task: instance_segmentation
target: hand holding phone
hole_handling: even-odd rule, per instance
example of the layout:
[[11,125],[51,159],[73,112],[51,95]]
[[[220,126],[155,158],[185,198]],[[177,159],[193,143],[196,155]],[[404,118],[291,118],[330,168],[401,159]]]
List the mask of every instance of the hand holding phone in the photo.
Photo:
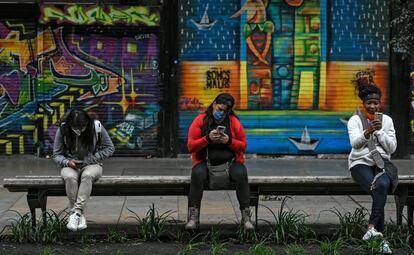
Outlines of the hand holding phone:
[[382,112],[375,112],[374,115],[375,117],[373,118],[381,122],[382,124],[383,114]]
[[374,131],[376,130],[380,130],[382,127],[382,122],[383,114],[380,112],[375,112],[374,115],[374,120],[371,124]]
[[224,134],[224,132],[226,128],[225,126],[219,126],[221,125],[217,126],[216,130],[221,134]]
[[84,162],[79,160],[75,160],[75,164],[78,169],[80,169],[84,167]]

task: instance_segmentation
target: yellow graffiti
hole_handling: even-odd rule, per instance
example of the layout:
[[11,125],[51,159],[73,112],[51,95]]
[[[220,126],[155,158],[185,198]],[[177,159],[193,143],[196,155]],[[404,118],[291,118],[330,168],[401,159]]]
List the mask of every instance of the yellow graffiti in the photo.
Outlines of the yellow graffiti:
[[[155,96],[152,94],[138,93],[137,94],[135,90],[134,73],[132,69],[130,71],[130,78],[131,76],[130,85],[130,92],[128,93],[125,92],[125,79],[121,80],[122,87],[121,88],[122,98],[120,101],[114,102],[103,102],[103,104],[112,105],[118,105],[122,108],[123,114],[125,114],[130,106],[145,105],[145,101],[138,101],[138,98],[144,96]],[[121,76],[124,77],[125,75],[125,71],[123,67]]]
[[120,7],[110,6],[107,8],[102,6],[92,5],[94,6],[72,4],[64,9],[53,5],[42,5],[42,15],[39,21],[44,24],[54,21],[58,21],[59,23],[66,22],[78,25],[89,25],[94,24],[113,25],[120,23],[131,25],[143,24],[149,26],[160,26],[160,16],[158,12],[152,13],[149,7],[139,6]]
[[[0,58],[5,59],[10,59],[14,56],[18,57],[19,61],[19,68],[23,73],[27,73],[27,68],[28,64],[34,61],[35,55],[41,55],[47,53],[56,49],[52,34],[50,29],[38,34],[37,38],[29,40],[20,40],[20,31],[11,31],[4,39],[0,39]],[[33,49],[37,49],[37,53],[33,52]]]

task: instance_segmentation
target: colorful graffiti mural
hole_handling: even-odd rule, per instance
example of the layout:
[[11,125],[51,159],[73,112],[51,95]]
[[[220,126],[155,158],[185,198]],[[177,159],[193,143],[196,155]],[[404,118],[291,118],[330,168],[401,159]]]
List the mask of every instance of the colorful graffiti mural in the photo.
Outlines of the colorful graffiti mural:
[[0,151],[7,154],[16,153],[26,153],[39,149],[47,153],[51,150],[56,129],[55,123],[73,106],[84,108],[101,120],[114,140],[118,153],[136,154],[155,151],[157,146],[157,118],[159,110],[158,103],[161,97],[158,70],[159,61],[158,36],[154,33],[148,32],[144,34],[126,36],[123,30],[119,35],[80,31],[76,28],[61,26],[51,28],[47,26],[35,33],[35,25],[17,21],[5,21],[0,23]]
[[[410,142],[413,149],[414,149],[414,72],[413,70],[410,74],[411,95],[410,106]],[[414,67],[414,65],[411,66]],[[414,71],[414,68],[413,69]]]
[[[247,151],[251,153],[288,154],[347,153],[350,149],[346,127],[346,121],[360,104],[351,81],[357,73],[368,68],[375,71],[373,79],[388,96],[388,49],[386,38],[388,38],[387,13],[387,1],[370,1],[332,0],[328,8],[327,0],[277,0],[179,1],[180,64],[181,68],[180,107],[179,126],[181,151],[186,151],[187,129],[195,115],[207,107],[219,92],[228,92],[235,95],[237,112],[246,130],[248,142]],[[211,87],[211,70],[218,70],[214,77],[227,85]],[[386,111],[389,99],[385,97],[383,102]]]
[[155,26],[159,26],[160,18],[159,8],[155,7],[139,6],[125,6],[127,7],[108,5],[109,6],[89,5],[69,4],[64,6],[48,5],[41,5],[41,15],[40,22],[44,24],[48,24],[54,21],[59,24],[64,23],[76,25],[103,25],[107,26],[112,25],[136,25]]

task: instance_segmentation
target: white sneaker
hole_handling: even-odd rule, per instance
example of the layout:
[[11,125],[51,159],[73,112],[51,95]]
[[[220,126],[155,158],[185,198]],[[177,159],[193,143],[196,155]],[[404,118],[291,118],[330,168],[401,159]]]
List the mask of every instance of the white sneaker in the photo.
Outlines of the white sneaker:
[[81,216],[79,213],[73,213],[69,216],[68,225],[67,223],[67,228],[72,231],[77,231],[80,219],[80,215]]
[[78,231],[88,228],[87,227],[86,219],[83,214],[81,214],[78,227]]
[[384,240],[385,241],[382,241],[381,253],[382,252],[384,254],[392,254],[392,251],[390,247],[388,242]]
[[362,240],[366,241],[370,239],[372,237],[377,236],[381,236],[381,237],[383,236],[381,232],[379,232],[374,228],[372,227],[368,229],[368,230],[363,237]]

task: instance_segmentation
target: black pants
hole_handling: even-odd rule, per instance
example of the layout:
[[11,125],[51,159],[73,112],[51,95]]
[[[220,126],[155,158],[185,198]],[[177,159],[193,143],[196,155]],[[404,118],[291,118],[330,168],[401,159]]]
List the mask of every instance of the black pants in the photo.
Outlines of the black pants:
[[[239,204],[241,209],[249,207],[250,203],[250,194],[248,180],[247,170],[244,164],[236,162],[233,162],[229,170],[230,179],[236,183],[236,193]],[[201,201],[203,194],[203,188],[204,184],[207,179],[208,175],[207,164],[203,162],[193,166],[191,176],[191,182],[189,194],[189,200],[190,206],[196,207],[200,208]]]
[[370,188],[375,175],[381,171],[375,166],[371,166],[359,164],[351,168],[351,173],[354,180],[369,194],[370,194],[373,200],[369,224],[373,224],[376,230],[383,233],[384,227],[384,208],[389,190],[390,190],[391,181],[388,175],[384,174],[377,179],[376,184],[376,188],[371,191]]

